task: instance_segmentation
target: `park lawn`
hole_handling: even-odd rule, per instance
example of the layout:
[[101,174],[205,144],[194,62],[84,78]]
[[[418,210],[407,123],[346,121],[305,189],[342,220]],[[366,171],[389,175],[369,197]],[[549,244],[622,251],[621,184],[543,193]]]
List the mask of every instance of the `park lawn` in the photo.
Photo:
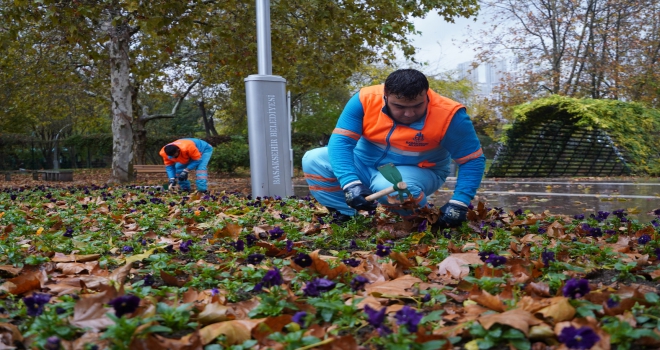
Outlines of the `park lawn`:
[[159,348],[182,349],[264,348],[287,349],[454,349],[571,349],[655,349],[660,347],[660,298],[656,289],[660,248],[657,220],[641,223],[623,209],[610,213],[600,212],[589,217],[533,213],[521,208],[487,208],[477,203],[464,227],[432,234],[430,225],[439,215],[437,208],[424,209],[415,223],[404,222],[380,210],[340,225],[312,198],[253,198],[237,192],[217,190],[210,195],[165,192],[154,186],[114,187],[78,184],[69,187],[23,186],[5,187],[0,194],[0,340],[7,346],[56,349],[150,349]]

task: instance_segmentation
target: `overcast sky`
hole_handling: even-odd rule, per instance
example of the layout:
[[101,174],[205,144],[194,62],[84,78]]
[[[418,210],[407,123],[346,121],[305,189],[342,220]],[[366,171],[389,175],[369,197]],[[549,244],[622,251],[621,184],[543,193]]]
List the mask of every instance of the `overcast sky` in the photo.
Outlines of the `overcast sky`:
[[424,70],[432,73],[450,70],[454,70],[459,63],[470,61],[474,58],[475,54],[472,48],[461,45],[462,41],[467,38],[468,26],[474,30],[480,24],[472,19],[459,18],[455,20],[455,23],[447,23],[438,15],[433,13],[422,19],[414,19],[413,22],[417,30],[423,33],[420,35],[416,35],[411,38],[415,47],[418,48],[415,58],[420,62],[426,62],[430,65]]

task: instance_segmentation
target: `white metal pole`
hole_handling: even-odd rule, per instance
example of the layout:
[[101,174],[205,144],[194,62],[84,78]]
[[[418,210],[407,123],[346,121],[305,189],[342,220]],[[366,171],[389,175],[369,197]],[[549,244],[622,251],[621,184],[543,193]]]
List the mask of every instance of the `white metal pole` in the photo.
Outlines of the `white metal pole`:
[[270,9],[269,0],[256,0],[257,30],[257,44],[258,66],[258,75],[272,75],[271,37],[270,16]]

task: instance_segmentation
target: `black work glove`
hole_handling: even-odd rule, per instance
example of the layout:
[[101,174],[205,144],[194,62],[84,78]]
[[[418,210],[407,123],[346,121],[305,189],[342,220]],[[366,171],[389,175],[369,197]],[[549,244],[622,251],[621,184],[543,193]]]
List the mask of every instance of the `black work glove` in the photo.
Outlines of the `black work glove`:
[[372,194],[371,190],[360,183],[356,183],[349,186],[344,189],[345,195],[345,200],[348,205],[353,208],[357,210],[364,210],[369,211],[377,209],[377,201],[367,201],[365,197]]
[[177,183],[176,178],[170,178],[169,181],[169,186],[170,188],[174,186],[176,186]]
[[467,221],[467,215],[468,209],[467,205],[461,202],[453,200],[451,200],[439,209],[443,214],[433,226],[435,228],[445,228],[456,227],[460,226],[463,222]]
[[178,178],[179,182],[188,180],[188,171],[184,170],[179,174]]

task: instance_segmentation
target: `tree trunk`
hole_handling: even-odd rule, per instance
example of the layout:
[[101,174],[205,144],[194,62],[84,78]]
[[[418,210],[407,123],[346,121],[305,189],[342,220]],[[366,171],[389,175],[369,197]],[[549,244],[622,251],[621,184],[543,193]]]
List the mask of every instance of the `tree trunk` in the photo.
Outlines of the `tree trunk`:
[[207,111],[205,107],[204,101],[200,99],[197,103],[202,115],[203,120],[207,136],[217,136],[218,134],[215,128],[214,122],[213,119],[213,115],[209,118],[207,115]]
[[112,175],[112,182],[124,183],[132,180],[133,140],[132,120],[133,116],[132,100],[131,95],[132,90],[130,82],[129,55],[130,34],[129,29],[126,25],[113,26],[110,35],[110,69],[112,105],[111,109],[113,118],[112,124],[113,140]]
[[146,164],[147,133],[146,126],[146,122],[138,117],[133,124],[133,131],[134,153],[135,151],[134,157],[136,164]]

